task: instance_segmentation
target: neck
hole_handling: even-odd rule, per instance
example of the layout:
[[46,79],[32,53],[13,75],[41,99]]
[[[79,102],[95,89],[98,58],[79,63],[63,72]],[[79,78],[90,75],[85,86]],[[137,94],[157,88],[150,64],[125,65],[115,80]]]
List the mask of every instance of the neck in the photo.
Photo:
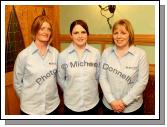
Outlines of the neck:
[[83,46],[78,46],[74,44],[74,46],[76,50],[77,54],[79,58],[80,59],[81,59],[85,48],[86,44]]
[[125,45],[127,46],[121,47],[116,46],[117,51],[127,51],[128,50],[130,46],[129,45]]
[[128,44],[127,46],[123,47],[116,47],[117,56],[120,58],[124,56],[127,52],[129,48]]
[[75,44],[73,44],[75,48],[77,51],[81,51],[85,49],[86,45],[86,44],[82,46],[79,46]]
[[43,56],[44,56],[46,52],[47,46],[48,45],[47,42],[45,42],[35,41],[35,43],[36,45],[39,50],[40,55]]
[[35,43],[37,47],[37,48],[42,49],[47,47],[48,43],[46,42],[35,41]]

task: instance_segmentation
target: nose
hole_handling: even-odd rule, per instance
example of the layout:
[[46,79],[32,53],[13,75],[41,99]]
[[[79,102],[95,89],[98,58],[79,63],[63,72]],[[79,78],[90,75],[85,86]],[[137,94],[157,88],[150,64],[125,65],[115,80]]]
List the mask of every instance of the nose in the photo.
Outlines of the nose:
[[46,28],[45,33],[50,33],[51,32],[48,28],[47,30]]
[[44,31],[43,32],[47,34],[51,32],[50,29],[46,28],[42,30]]
[[117,38],[120,38],[121,36],[121,34],[117,34]]
[[81,37],[82,37],[82,33],[79,33],[78,36]]

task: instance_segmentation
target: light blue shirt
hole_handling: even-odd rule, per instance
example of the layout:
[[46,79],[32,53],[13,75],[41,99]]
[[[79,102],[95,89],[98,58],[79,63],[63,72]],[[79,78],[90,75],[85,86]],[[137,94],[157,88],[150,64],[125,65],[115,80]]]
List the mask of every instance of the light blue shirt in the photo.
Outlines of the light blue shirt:
[[67,49],[60,53],[58,61],[58,80],[59,84],[63,90],[64,96],[64,102],[67,107],[74,111],[79,112],[86,111],[93,108],[99,102],[98,81],[99,76],[100,52],[96,49],[92,47],[87,44],[84,51],[83,55],[81,59],[78,58],[77,53],[72,43]]
[[39,53],[39,51],[34,42],[32,42],[31,45],[19,53],[15,62],[14,71],[14,87],[16,92],[20,99],[20,106],[22,111],[29,114],[37,114],[35,115],[47,114],[51,112],[57,108],[60,102],[56,81],[57,69],[57,67],[58,51],[54,48],[48,45],[47,49],[47,53],[42,57]]
[[128,51],[123,57],[119,59],[116,54],[116,47],[114,46],[104,50],[102,57],[101,63],[100,76],[100,84],[104,95],[103,100],[104,105],[108,108],[111,109],[110,105],[108,104],[110,103],[114,100],[118,99],[122,99],[125,104],[127,105],[124,111],[122,112],[132,112],[138,109],[142,105],[143,101],[143,92],[145,89],[148,81],[149,73],[149,66],[145,51],[141,49],[131,45]]

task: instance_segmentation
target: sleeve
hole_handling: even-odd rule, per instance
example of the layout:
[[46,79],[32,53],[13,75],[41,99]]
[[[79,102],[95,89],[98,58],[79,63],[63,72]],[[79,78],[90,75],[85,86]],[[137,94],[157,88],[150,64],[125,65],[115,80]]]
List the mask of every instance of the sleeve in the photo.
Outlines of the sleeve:
[[148,82],[149,72],[149,65],[146,55],[145,51],[143,55],[141,55],[139,62],[139,66],[138,77],[136,82],[127,94],[127,95],[122,98],[124,99],[122,99],[125,104],[125,105],[129,105],[131,103],[136,99],[138,99],[138,97],[140,97],[145,89]]
[[97,55],[97,59],[96,63],[97,61],[96,74],[96,80],[99,82],[100,69],[100,59],[101,55],[100,57],[100,52],[99,51]]
[[18,96],[19,98],[20,96],[20,95],[23,84],[24,69],[23,59],[19,54],[18,57],[17,57],[15,62],[13,74],[14,82],[14,88],[16,92],[16,93]]
[[101,59],[100,66],[100,76],[99,81],[100,79],[100,85],[102,90],[105,97],[108,102],[109,103],[110,103],[114,100],[115,100],[114,96],[112,94],[109,82],[107,76],[107,72],[104,68],[103,70],[103,66],[105,66],[107,58],[107,54],[104,52]]
[[59,54],[58,59],[58,76],[57,77],[59,86],[60,86],[63,90],[65,86],[66,76],[66,69],[67,65],[64,61],[63,63],[63,56],[62,58],[61,54]]

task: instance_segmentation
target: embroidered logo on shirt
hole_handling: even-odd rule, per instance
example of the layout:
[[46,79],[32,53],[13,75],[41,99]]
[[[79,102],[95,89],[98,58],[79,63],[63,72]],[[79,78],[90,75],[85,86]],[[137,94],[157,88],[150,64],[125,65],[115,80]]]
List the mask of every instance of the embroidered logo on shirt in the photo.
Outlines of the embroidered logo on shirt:
[[136,67],[126,66],[126,69],[130,69],[134,70],[138,68]]
[[58,63],[53,62],[49,62],[49,65],[56,65]]

